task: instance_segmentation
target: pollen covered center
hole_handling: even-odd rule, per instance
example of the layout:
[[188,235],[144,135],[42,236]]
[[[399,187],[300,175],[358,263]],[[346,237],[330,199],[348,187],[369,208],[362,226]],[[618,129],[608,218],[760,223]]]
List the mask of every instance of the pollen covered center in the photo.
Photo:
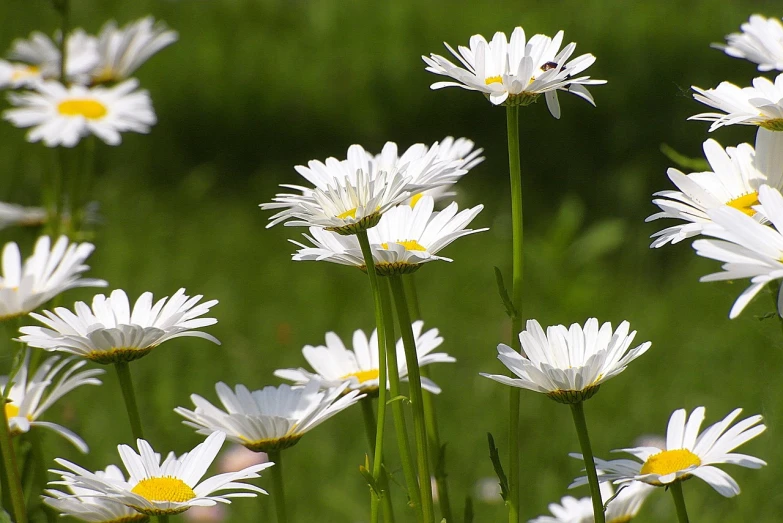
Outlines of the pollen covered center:
[[355,219],[356,217],[357,208],[353,208],[340,214],[335,217],[342,220],[349,218]]
[[88,119],[96,120],[105,117],[108,112],[106,106],[97,100],[89,99],[71,99],[60,102],[57,107],[59,114],[66,116],[81,116]]
[[372,369],[370,370],[358,371],[353,373],[347,374],[341,377],[340,379],[347,379],[353,377],[357,378],[357,379],[360,384],[368,381],[378,379],[379,377],[379,369]]
[[485,83],[486,85],[490,85],[494,83],[502,83],[502,76],[498,75],[496,76],[489,77],[485,79]]
[[[426,251],[427,249],[415,240],[407,240],[403,241],[392,242],[404,247],[406,250],[413,251]],[[389,249],[389,243],[382,243],[381,246],[384,249]]]
[[641,474],[650,474],[665,475],[687,469],[693,466],[699,466],[701,462],[700,458],[687,449],[678,449],[674,450],[669,450],[660,452],[649,457],[641,468]]
[[131,491],[135,494],[139,495],[150,501],[157,502],[175,502],[180,503],[188,501],[196,497],[195,493],[188,485],[178,478],[168,476],[145,479],[136,484]]
[[734,199],[725,204],[740,211],[749,216],[754,216],[757,212],[751,207],[760,204],[758,197],[758,193],[754,191],[750,193]]

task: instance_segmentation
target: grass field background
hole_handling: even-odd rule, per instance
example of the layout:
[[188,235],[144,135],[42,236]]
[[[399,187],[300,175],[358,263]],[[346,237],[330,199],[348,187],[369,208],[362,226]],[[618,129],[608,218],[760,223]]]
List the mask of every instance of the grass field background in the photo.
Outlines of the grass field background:
[[[433,368],[433,377],[444,389],[437,401],[453,500],[461,507],[479,479],[492,476],[485,435],[492,432],[505,458],[508,389],[477,374],[505,371],[495,357],[497,343],[508,341],[510,327],[495,289],[493,265],[510,274],[510,225],[504,114],[479,95],[459,90],[431,91],[420,55],[447,52],[441,43],[464,44],[472,34],[524,27],[528,35],[565,30],[565,39],[599,58],[588,73],[609,83],[593,88],[597,109],[566,93],[561,94],[562,120],[553,120],[542,101],[521,111],[526,231],[525,316],[546,324],[629,320],[639,343],[649,339],[654,346],[585,406],[595,453],[603,458],[644,434],[662,433],[672,410],[706,405],[709,424],[736,407],[764,415],[770,429],[741,450],[770,462],[761,472],[727,466],[744,491],[737,499],[725,500],[701,481],[686,482],[685,493],[693,521],[777,522],[783,509],[780,427],[783,422],[783,331],[776,319],[760,320],[774,302],[765,292],[737,320],[727,320],[729,308],[746,283],[700,284],[697,279],[719,265],[696,257],[688,243],[650,251],[648,236],[665,223],[646,224],[652,192],[670,187],[665,171],[672,163],[659,151],[663,142],[690,156],[700,156],[708,125],[685,120],[703,109],[689,94],[689,86],[712,87],[726,79],[745,86],[758,74],[752,65],[709,48],[753,14],[783,15],[775,2],[686,2],[622,3],[605,0],[495,3],[399,0],[391,3],[257,0],[73,2],[72,23],[94,33],[108,17],[124,23],[150,13],[180,32],[180,41],[151,60],[137,75],[152,95],[159,122],[150,135],[124,135],[121,148],[99,147],[99,167],[94,192],[102,216],[90,273],[135,296],[147,289],[162,297],[180,288],[221,301],[213,310],[220,323],[209,329],[224,345],[186,338],[170,342],[132,366],[146,430],[156,449],[184,452],[201,440],[171,409],[190,405],[191,392],[215,400],[215,381],[257,388],[277,382],[273,370],[303,365],[301,347],[319,343],[330,329],[347,339],[356,328],[371,330],[373,323],[367,280],[359,271],[331,264],[290,261],[299,228],[264,229],[268,215],[256,206],[273,198],[277,184],[298,181],[292,166],[341,154],[354,142],[376,151],[389,139],[405,146],[453,135],[470,137],[485,149],[486,160],[459,184],[459,205],[486,205],[474,224],[491,230],[459,241],[444,251],[455,263],[431,263],[416,274],[425,325],[439,328],[458,363]],[[311,433],[285,454],[287,498],[297,521],[332,523],[367,521],[369,497],[357,466],[364,461],[365,441],[358,407],[339,415]],[[560,497],[582,467],[566,454],[579,449],[568,408],[534,393],[522,392],[522,512],[531,519]],[[115,375],[108,371],[103,387],[81,389],[66,397],[50,416],[79,432],[93,449],[82,457],[53,436],[46,435],[46,451],[96,469],[118,461],[115,446],[131,439]],[[54,164],[54,151],[23,141],[24,132],[4,123],[0,128],[0,198],[10,201],[38,204],[40,177]],[[44,0],[10,0],[0,3],[0,49],[33,30],[54,31],[59,20]],[[230,522],[273,520],[272,500],[238,500],[230,507]],[[663,489],[650,498],[638,522],[672,521],[676,515]],[[476,523],[504,521],[504,506],[475,499]],[[753,140],[753,128],[731,128],[713,134],[725,146]],[[0,241],[20,240],[28,253],[35,234],[12,229],[0,231]],[[91,298],[91,290],[68,292],[62,303]],[[405,521],[402,494],[397,488],[398,521]],[[389,438],[391,468],[398,470],[395,446]],[[257,483],[270,488],[269,474]]]

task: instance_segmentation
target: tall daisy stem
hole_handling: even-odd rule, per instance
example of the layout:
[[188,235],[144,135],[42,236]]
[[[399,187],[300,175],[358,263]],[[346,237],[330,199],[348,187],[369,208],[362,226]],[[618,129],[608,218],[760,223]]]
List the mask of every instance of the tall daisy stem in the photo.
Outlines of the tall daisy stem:
[[[379,486],[387,484],[380,479],[383,473],[383,442],[386,413],[387,391],[385,385],[387,381],[386,348],[386,323],[383,312],[381,290],[375,268],[368,236],[366,230],[357,233],[357,238],[361,246],[370,285],[373,296],[378,345],[379,381],[378,415],[376,425],[372,474],[375,482]],[[371,523],[377,523],[379,510],[380,496],[389,498],[387,489],[386,495],[371,495]],[[391,507],[390,501],[385,502],[387,517],[392,517],[390,513]]]
[[6,398],[4,395],[0,407],[0,450],[6,475],[6,481],[2,489],[8,489],[10,495],[15,523],[28,523],[23,490],[17,464],[6,413],[5,408]]
[[136,401],[132,379],[128,362],[116,362],[115,367],[121,388],[126,409],[129,419],[134,439],[143,439],[144,437],[138,407]]
[[411,321],[402,280],[400,275],[395,274],[390,276],[390,282],[402,338],[408,370],[408,378],[414,426],[414,436],[417,452],[416,456],[418,469],[419,485],[421,491],[423,515],[425,523],[434,523],[434,516],[432,494],[429,466],[428,445],[423,404],[423,398],[416,345],[411,325]]
[[[512,321],[512,336],[511,345],[518,353],[521,349],[518,335],[522,327],[522,318],[521,313],[522,303],[523,263],[523,208],[519,140],[519,106],[506,106],[507,128],[512,218],[512,287],[511,300],[514,310]],[[509,509],[509,523],[518,523],[520,514],[520,486],[519,481],[520,459],[520,431],[519,423],[520,401],[520,389],[510,386],[509,407],[509,453],[510,463],[508,471],[509,494],[506,502]]]
[[169,516],[167,515],[161,515],[157,516],[158,523],[168,523],[169,521]]
[[581,401],[570,405],[584,460],[591,493],[595,523],[605,523],[605,518],[603,504],[592,450],[585,417],[583,403]]
[[60,57],[60,79],[62,84],[66,86],[67,74],[67,38],[70,27],[70,17],[69,0],[54,0],[54,6],[61,16],[61,39],[59,43]]
[[689,521],[682,488],[682,482],[676,481],[670,484],[669,489],[671,491],[674,501],[679,523],[689,523]]
[[269,451],[269,458],[275,464],[271,469],[272,473],[273,491],[273,496],[275,503],[277,519],[277,523],[287,523],[287,518],[285,500],[284,496],[283,477],[281,454],[279,450]]
[[[438,500],[442,518],[449,522],[454,521],[451,509],[447,478],[445,467],[443,447],[441,443],[434,401],[434,395],[428,391],[423,391],[423,398],[424,412],[433,470],[436,481]],[[415,320],[422,318],[415,281],[415,274],[409,274],[402,277],[411,317]],[[420,367],[421,377],[430,378],[428,366]]]
[[383,314],[386,322],[388,367],[389,371],[389,386],[392,398],[391,404],[397,441],[410,503],[416,511],[417,519],[421,522],[423,515],[420,490],[416,474],[416,463],[413,457],[409,443],[404,411],[400,388],[399,368],[394,333],[393,313],[390,294],[388,285],[383,284],[381,288]]
[[367,396],[360,401],[363,417],[365,427],[365,431],[370,449],[371,460],[375,452],[376,442],[376,421],[373,409],[371,397]]
[[[375,448],[377,444],[377,440],[376,422],[372,405],[372,399],[368,396],[361,400],[361,403],[365,428],[370,450],[370,459],[374,461]],[[385,473],[381,472],[379,485],[383,492],[382,496],[384,519],[386,523],[394,523],[394,515],[388,488],[388,481]],[[378,510],[377,503],[374,503],[372,508],[375,510],[371,514],[371,521],[378,521]]]

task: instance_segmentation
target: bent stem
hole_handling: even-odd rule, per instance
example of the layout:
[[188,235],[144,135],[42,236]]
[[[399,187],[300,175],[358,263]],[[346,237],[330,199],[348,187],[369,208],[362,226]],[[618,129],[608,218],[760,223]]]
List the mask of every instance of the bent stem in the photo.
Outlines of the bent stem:
[[275,500],[275,504],[277,519],[277,523],[287,523],[286,507],[284,497],[283,478],[281,454],[279,450],[269,451],[269,458],[275,464],[272,468],[273,496]]
[[6,481],[2,488],[9,491],[11,503],[16,523],[27,523],[27,516],[22,485],[19,473],[7,418],[5,406],[7,399],[5,393],[2,398],[2,405],[0,405],[0,452],[2,455],[3,467],[6,474]]
[[128,362],[116,362],[115,366],[125,405],[128,415],[134,439],[144,439],[141,421],[137,405],[131,376]]
[[[522,326],[521,310],[522,306],[523,260],[523,208],[519,140],[519,106],[506,106],[507,128],[512,216],[512,288],[511,299],[514,310],[512,318],[512,335],[511,346],[520,353],[521,347],[518,335]],[[519,479],[520,458],[519,453],[519,429],[520,389],[511,386],[509,406],[509,451],[510,463],[508,475],[509,493],[507,504],[509,508],[509,523],[518,523],[520,510],[519,505],[520,490]]]
[[[449,522],[454,522],[450,501],[445,463],[445,450],[441,443],[434,401],[434,394],[425,390],[423,396],[424,413],[430,450],[430,456],[436,481],[438,500],[442,518]],[[402,277],[408,303],[410,315],[413,320],[422,319],[415,280],[415,272]],[[425,366],[420,368],[421,376],[425,378],[430,378],[429,367]]]
[[422,508],[425,523],[434,522],[434,516],[429,465],[428,446],[425,422],[421,382],[416,345],[411,325],[409,312],[401,277],[400,275],[391,275],[390,283],[397,313],[397,317],[403,341],[405,356],[408,369],[408,377],[414,425],[414,438],[417,450],[417,462],[422,502]]
[[674,483],[670,484],[669,489],[671,491],[674,501],[677,513],[679,523],[689,523],[682,487],[682,481],[675,481]]
[[595,523],[605,523],[604,509],[593,455],[584,413],[583,403],[581,401],[570,405],[586,468],[587,475],[591,493]]

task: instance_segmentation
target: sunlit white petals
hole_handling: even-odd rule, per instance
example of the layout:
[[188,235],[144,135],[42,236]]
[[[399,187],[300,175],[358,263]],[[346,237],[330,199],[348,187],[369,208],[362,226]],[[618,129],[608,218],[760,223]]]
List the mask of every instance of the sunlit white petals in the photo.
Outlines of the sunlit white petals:
[[[38,420],[46,410],[62,397],[72,390],[83,385],[100,385],[101,381],[96,377],[104,373],[103,369],[90,369],[76,372],[87,363],[70,358],[63,359],[58,355],[47,359],[38,367],[34,375],[28,377],[29,371],[30,350],[27,350],[22,364],[17,373],[12,377],[13,384],[5,408],[5,412],[8,419],[9,428],[12,434],[21,434],[29,431],[31,427],[37,426],[50,429],[66,439],[81,451],[86,453],[88,448],[85,442],[73,432],[59,425]],[[9,376],[0,376],[0,390],[4,390],[9,380]]]
[[195,407],[194,412],[179,406],[174,411],[186,418],[185,424],[197,429],[197,433],[208,434],[214,431],[222,431],[232,440],[255,451],[268,452],[293,446],[307,432],[364,397],[357,389],[345,393],[348,384],[322,391],[319,381],[314,380],[301,387],[293,387],[284,384],[278,387],[268,386],[260,390],[250,391],[243,385],[237,385],[234,391],[222,381],[216,385],[216,392],[225,410],[220,409],[199,395],[190,395]]
[[159,51],[177,41],[178,35],[176,31],[170,30],[163,22],[155,22],[154,18],[150,16],[128,24],[122,28],[118,28],[116,22],[110,21],[105,24],[99,33],[97,47],[99,58],[98,62],[91,72],[92,80],[96,83],[125,80],[150,58]]
[[652,200],[662,211],[648,217],[647,221],[663,218],[675,218],[687,222],[666,228],[652,235],[654,240],[650,247],[660,247],[670,242],[674,244],[701,233],[705,225],[711,223],[708,211],[726,205],[739,210],[759,221],[766,220],[763,212],[759,213],[755,208],[758,203],[758,191],[761,185],[770,185],[779,189],[783,187],[783,134],[759,128],[755,150],[748,143],[724,149],[714,140],[704,141],[703,149],[712,171],[690,173],[686,175],[673,167],[668,170],[668,176],[680,191],[666,190],[654,194],[660,198]]
[[564,31],[559,31],[553,39],[540,33],[527,40],[523,29],[517,26],[509,40],[503,32],[497,32],[489,43],[482,35],[474,35],[470,38],[469,47],[459,46],[457,51],[445,43],[447,49],[460,61],[459,66],[442,56],[434,54],[422,57],[427,65],[426,71],[452,78],[455,81],[435,82],[430,88],[456,87],[482,92],[494,105],[527,105],[535,101],[540,94],[545,93],[547,105],[554,118],[560,118],[560,109],[556,90],[570,91],[594,105],[592,97],[585,85],[604,84],[605,80],[595,80],[579,75],[595,62],[595,57],[588,53],[570,60],[577,44],[571,43],[561,49]]
[[[59,79],[61,73],[60,64],[61,59],[59,45],[60,37],[58,33],[54,41],[46,35],[40,32],[33,32],[28,39],[18,39],[13,42],[9,57],[13,62],[20,62],[34,68],[39,79]],[[97,40],[80,29],[75,29],[69,33],[67,43],[67,52],[66,75],[70,81],[82,81],[90,70],[98,63]]]
[[[149,521],[149,516],[145,515],[110,498],[103,496],[100,492],[75,486],[72,479],[77,475],[73,472],[63,471],[56,471],[62,479],[50,483],[67,487],[68,492],[51,489],[44,491],[43,501],[55,510],[62,516],[69,516],[84,521],[94,523],[144,523]],[[127,483],[124,475],[118,467],[111,465],[104,470],[95,472],[96,477],[118,484]],[[80,474],[91,474],[84,469],[73,466],[72,470],[78,469]]]
[[[605,505],[609,500],[605,513],[605,523],[626,523],[637,515],[648,495],[654,490],[653,486],[640,482],[632,482],[624,485],[613,499],[614,490],[609,482],[600,483],[601,495]],[[552,516],[546,515],[530,520],[529,523],[594,523],[592,500],[589,496],[578,499],[570,496],[566,496],[561,499],[560,504],[552,503],[547,506]]]
[[33,253],[23,264],[18,245],[12,241],[4,246],[2,254],[2,276],[0,280],[0,320],[24,315],[34,310],[62,292],[75,287],[103,287],[108,284],[102,280],[81,278],[81,274],[90,268],[83,263],[95,248],[91,243],[70,243],[66,237],[61,235],[52,247],[48,236],[38,238]]
[[114,290],[108,298],[102,294],[94,296],[91,308],[85,302],[76,302],[74,312],[62,307],[31,316],[47,327],[27,326],[20,329],[23,334],[19,339],[30,346],[47,350],[67,352],[104,364],[137,359],[147,354],[155,347],[168,340],[185,336],[198,337],[220,344],[215,337],[198,329],[218,323],[216,319],[204,316],[218,301],[213,299],[199,304],[203,296],[187,296],[184,289],[179,289],[173,296],[160,299],[153,303],[153,294],[147,291],[139,297],[131,310],[127,294],[121,290]]
[[155,452],[145,440],[137,440],[139,452],[126,445],[118,445],[118,451],[129,476],[128,480],[99,473],[92,473],[68,461],[61,459],[54,460],[60,465],[70,470],[73,474],[66,473],[68,485],[95,492],[91,495],[95,500],[102,499],[118,502],[150,516],[175,514],[183,512],[193,506],[211,506],[217,503],[230,503],[233,497],[256,497],[257,493],[267,494],[263,489],[241,481],[260,477],[258,473],[274,463],[257,464],[239,471],[212,476],[202,481],[204,475],[219,451],[226,437],[222,432],[214,432],[191,451],[177,458],[172,451],[161,464],[161,455]]
[[713,89],[703,89],[693,86],[694,93],[694,99],[720,111],[703,113],[692,116],[689,120],[697,120],[713,122],[708,131],[713,131],[721,126],[738,124],[759,126],[774,131],[783,131],[783,75],[778,75],[774,82],[764,77],[755,78],[752,83],[752,87],[741,88],[728,82],[723,82]]
[[741,33],[732,33],[726,36],[727,45],[713,44],[713,47],[723,50],[727,55],[738,58],[742,58],[758,64],[758,70],[763,72],[773,70],[783,70],[783,25],[778,18],[766,18],[758,14],[750,16],[748,22],[741,24]]
[[55,81],[42,82],[36,85],[36,91],[9,94],[9,100],[15,107],[4,112],[3,117],[18,127],[31,128],[26,139],[31,142],[41,141],[48,147],[62,146],[73,147],[85,136],[94,135],[109,145],[121,144],[121,132],[148,133],[156,118],[148,93],[144,90],[136,90],[139,83],[135,80],[128,80],[111,88],[101,87],[88,88],[80,85],[65,86]]
[[[355,330],[352,340],[352,349],[348,350],[338,335],[333,332],[326,333],[325,345],[315,346],[306,345],[301,352],[313,371],[302,368],[276,370],[275,376],[292,381],[296,384],[302,385],[317,380],[323,388],[337,387],[347,384],[348,390],[358,390],[371,394],[376,394],[379,387],[379,374],[377,333],[374,329],[369,339],[363,330]],[[430,329],[423,332],[423,321],[416,321],[412,325],[419,367],[433,363],[456,362],[453,357],[445,353],[432,352],[444,342],[437,329]],[[408,371],[402,338],[396,344],[398,374],[403,381],[407,380]],[[431,380],[422,376],[421,381],[422,388],[436,394],[442,390]]]
[[[705,417],[705,407],[697,407],[687,419],[685,409],[679,409],[672,414],[667,427],[666,449],[647,447],[627,448],[614,451],[630,454],[637,459],[621,459],[608,461],[596,458],[595,463],[599,471],[599,481],[612,481],[617,484],[639,481],[658,486],[666,486],[676,481],[682,481],[694,476],[702,479],[724,497],[731,497],[740,493],[739,486],[730,476],[713,465],[724,464],[733,464],[748,468],[757,469],[767,464],[757,457],[731,452],[736,448],[767,430],[759,414],[734,423],[743,409],[735,409],[722,420],[699,432]],[[572,487],[588,483],[586,477],[579,477],[572,483]],[[572,454],[574,458],[582,459],[582,454]]]
[[546,394],[554,400],[565,403],[579,402],[591,397],[602,383],[624,371],[627,365],[650,349],[650,341],[629,350],[637,331],[629,332],[629,323],[625,320],[613,331],[611,323],[599,324],[595,318],[589,318],[584,326],[573,324],[569,327],[563,325],[549,326],[545,332],[536,320],[528,320],[525,330],[519,334],[522,348],[522,354],[503,344],[498,345],[498,358],[516,377],[481,373],[481,375],[507,385],[527,389]]
[[[488,230],[484,228],[475,230],[466,228],[482,209],[482,205],[459,211],[456,203],[451,204],[441,211],[434,212],[434,199],[430,196],[425,196],[413,207],[406,205],[397,206],[384,214],[377,226],[367,232],[377,270],[382,274],[415,271],[421,264],[436,260],[453,261],[448,258],[437,256],[438,252],[460,237]],[[358,240],[352,237],[340,237],[327,231],[311,227],[309,236],[305,235],[314,247],[291,241],[301,248],[292,258],[297,261],[308,260],[325,261],[364,268],[364,260]]]
[[[705,227],[703,233],[719,239],[704,239],[695,241],[693,245],[698,255],[723,262],[723,271],[702,277],[701,281],[732,280],[750,278],[751,285],[743,292],[734,304],[729,315],[732,319],[738,316],[744,308],[768,282],[783,278],[783,197],[780,192],[767,186],[762,186],[759,191],[760,210],[770,219],[772,226],[763,225],[742,212],[727,206],[710,211],[709,216],[714,223]],[[778,313],[783,317],[783,292],[778,295]]]

